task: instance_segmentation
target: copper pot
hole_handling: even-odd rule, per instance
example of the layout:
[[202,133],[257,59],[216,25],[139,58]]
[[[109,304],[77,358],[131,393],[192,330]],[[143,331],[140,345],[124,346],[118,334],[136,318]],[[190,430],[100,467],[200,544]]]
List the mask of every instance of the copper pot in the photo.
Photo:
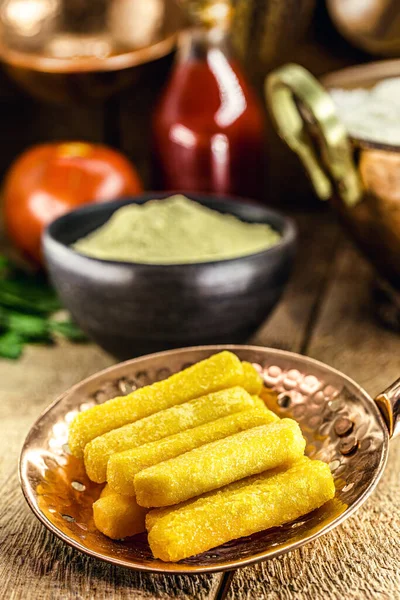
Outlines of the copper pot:
[[327,7],[333,21],[340,33],[355,45],[374,54],[385,56],[400,56],[400,5],[398,0],[327,0]]
[[287,65],[273,72],[266,80],[266,95],[268,104],[280,136],[300,158],[310,178],[317,196],[324,200],[329,200],[360,249],[376,268],[379,274],[396,289],[400,290],[400,146],[391,146],[349,136],[344,126],[338,118],[334,104],[325,88],[336,87],[344,88],[371,87],[380,80],[390,77],[400,76],[400,60],[384,61],[346,69],[327,75],[320,84],[305,68],[293,64]]
[[21,86],[36,97],[58,103],[103,100],[136,81],[138,69],[168,54],[174,49],[178,34],[185,25],[182,10],[174,0],[99,0],[88,2],[77,0],[0,0],[0,59],[9,75]]

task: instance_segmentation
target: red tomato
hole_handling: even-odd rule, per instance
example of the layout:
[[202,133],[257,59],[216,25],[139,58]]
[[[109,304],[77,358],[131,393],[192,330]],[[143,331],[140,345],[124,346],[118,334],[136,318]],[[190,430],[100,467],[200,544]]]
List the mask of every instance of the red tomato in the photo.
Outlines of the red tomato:
[[4,196],[5,225],[11,239],[19,249],[37,262],[42,262],[41,243],[41,235],[44,228],[53,220],[61,215],[87,203],[107,201],[125,195],[141,193],[143,187],[136,170],[123,155],[106,146],[81,142],[66,142],[35,146],[23,153],[10,168],[5,181]]

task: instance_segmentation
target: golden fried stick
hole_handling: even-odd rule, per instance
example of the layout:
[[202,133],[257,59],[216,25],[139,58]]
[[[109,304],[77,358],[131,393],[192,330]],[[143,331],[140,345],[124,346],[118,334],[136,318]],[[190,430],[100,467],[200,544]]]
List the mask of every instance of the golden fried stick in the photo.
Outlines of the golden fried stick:
[[223,486],[240,479],[296,460],[304,453],[305,442],[298,424],[289,418],[265,425],[261,425],[202,446],[191,451],[143,470],[134,477],[135,494],[139,505],[146,507],[159,507],[173,505]]
[[278,420],[276,415],[263,406],[227,416],[219,419],[162,439],[157,441],[145,444],[137,448],[114,454],[110,457],[107,468],[107,479],[109,486],[117,492],[126,495],[134,495],[134,477],[139,471],[161,462],[175,457],[203,445],[247,429]]
[[[190,509],[195,501],[196,503],[196,507],[198,507],[208,503],[208,499],[220,491],[225,493],[228,498],[228,493],[230,494],[264,477],[264,473],[263,473],[241,479],[221,488],[218,490],[214,490],[195,498],[186,501],[179,504],[166,507],[154,508],[149,511],[146,516],[146,529],[149,532],[155,523],[162,517],[166,516],[179,509],[181,515],[186,508]],[[268,471],[268,473],[276,473],[287,470],[291,465],[282,465],[282,466]],[[104,489],[110,488],[107,484]],[[297,460],[302,460],[303,457]]]
[[85,465],[88,476],[93,481],[100,483],[106,480],[107,465],[109,458],[112,454],[137,447],[149,442],[155,441],[163,438],[231,414],[253,407],[254,403],[253,398],[242,388],[236,387],[210,394],[180,405],[172,407],[135,422],[109,432],[96,438],[86,445],[84,455]]
[[211,493],[202,498],[191,500],[184,505],[167,509],[150,511],[146,518],[146,525],[149,531],[148,539],[152,551],[155,557],[165,561],[178,561],[203,552],[237,538],[250,535],[268,528],[280,526],[312,511],[334,497],[335,487],[329,466],[322,462],[304,457],[286,469],[275,469],[240,482]]
[[111,491],[107,485],[102,492],[100,497],[97,501],[93,503],[93,515],[96,528],[105,535],[113,539],[120,539],[140,533],[145,531],[145,520],[146,510],[139,506],[134,498],[121,495]]
[[115,493],[115,489],[114,491],[107,483],[102,490],[100,494],[100,498],[102,498]]
[[246,361],[242,361],[243,371],[243,381],[242,385],[249,393],[253,395],[257,395],[261,392],[263,384],[263,380],[253,365]]
[[93,439],[114,429],[133,422],[170,407],[216,391],[243,384],[243,366],[239,359],[231,352],[224,351],[189,367],[182,371],[171,376],[167,379],[139,389],[123,397],[118,397],[96,406],[78,414],[70,425],[68,442],[72,454],[77,457],[82,457],[85,445]]
[[255,408],[264,412],[267,412],[268,414],[272,414],[277,418],[274,420],[279,420],[279,417],[272,411],[268,408],[262,398],[256,395],[252,395],[252,398],[254,402]]

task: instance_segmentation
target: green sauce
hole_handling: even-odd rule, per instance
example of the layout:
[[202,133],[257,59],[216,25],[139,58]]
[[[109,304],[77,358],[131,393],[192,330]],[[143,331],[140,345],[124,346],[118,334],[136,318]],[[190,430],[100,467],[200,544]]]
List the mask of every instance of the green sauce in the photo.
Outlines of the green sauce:
[[227,259],[244,256],[264,250],[279,242],[281,236],[267,224],[246,223],[231,215],[223,214],[205,207],[182,196],[174,196],[167,199],[149,201],[142,205],[132,204],[121,208],[100,228],[74,244],[74,248],[81,253],[93,257],[108,260],[153,264],[166,264],[193,263]]

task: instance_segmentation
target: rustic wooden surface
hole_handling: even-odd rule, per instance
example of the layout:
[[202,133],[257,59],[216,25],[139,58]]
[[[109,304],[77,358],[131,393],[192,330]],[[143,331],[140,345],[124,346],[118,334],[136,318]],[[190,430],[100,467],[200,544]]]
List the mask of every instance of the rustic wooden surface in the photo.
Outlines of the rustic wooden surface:
[[[174,598],[189,600],[213,600],[219,598],[220,575],[197,577],[151,576],[113,567],[87,557],[69,548],[45,530],[29,510],[20,491],[17,474],[17,460],[24,437],[37,415],[49,402],[75,382],[112,363],[112,359],[94,345],[65,345],[48,348],[31,346],[19,362],[0,362],[0,597],[15,600],[33,597],[37,600],[100,599],[121,600],[128,597],[143,600]],[[254,342],[306,353],[342,370],[360,382],[374,395],[399,375],[400,336],[383,329],[374,319],[370,298],[371,273],[368,267],[344,239],[330,212],[301,214],[296,218],[301,232],[298,257],[294,273],[284,298],[270,319],[254,338]],[[398,466],[400,459],[400,443],[395,440],[391,445],[388,467],[373,497],[345,524],[317,541],[287,555],[235,572],[228,596],[230,600],[274,599],[278,600],[373,599],[400,599],[400,574],[398,556],[400,493]]]
[[[30,347],[19,362],[0,361],[0,598],[7,600],[90,600],[154,599],[217,600],[227,576],[182,577],[141,575],[90,559],[66,546],[42,527],[29,510],[20,491],[17,473],[17,461],[23,440],[35,418],[51,400],[73,384],[112,363],[113,359],[93,345],[78,346],[63,344],[52,348]],[[270,319],[254,338],[255,343],[306,353],[338,368],[359,381],[374,395],[400,374],[400,337],[385,330],[374,320],[370,298],[371,275],[368,267],[343,238],[331,214],[325,211],[297,216],[301,239],[296,267],[284,298]],[[256,600],[265,598],[278,600],[375,599],[400,599],[400,578],[397,549],[399,536],[400,495],[398,471],[400,443],[393,441],[386,472],[373,497],[341,527],[299,551],[234,573],[228,595],[229,600]],[[25,96],[0,73],[0,124],[3,142],[0,151],[0,177],[19,153],[31,144],[51,140],[80,138],[92,141],[106,141],[124,150],[136,163],[145,181],[149,183],[148,140],[149,115],[169,66],[167,58],[163,65],[147,72],[139,85],[103,105],[88,107],[61,107],[41,104]],[[366,59],[335,36],[330,42],[318,14],[312,34],[292,58],[312,69],[317,74]],[[282,196],[292,195],[297,207],[302,201],[301,188],[287,152],[282,150],[286,167],[284,176],[273,189],[275,198],[280,189]]]

